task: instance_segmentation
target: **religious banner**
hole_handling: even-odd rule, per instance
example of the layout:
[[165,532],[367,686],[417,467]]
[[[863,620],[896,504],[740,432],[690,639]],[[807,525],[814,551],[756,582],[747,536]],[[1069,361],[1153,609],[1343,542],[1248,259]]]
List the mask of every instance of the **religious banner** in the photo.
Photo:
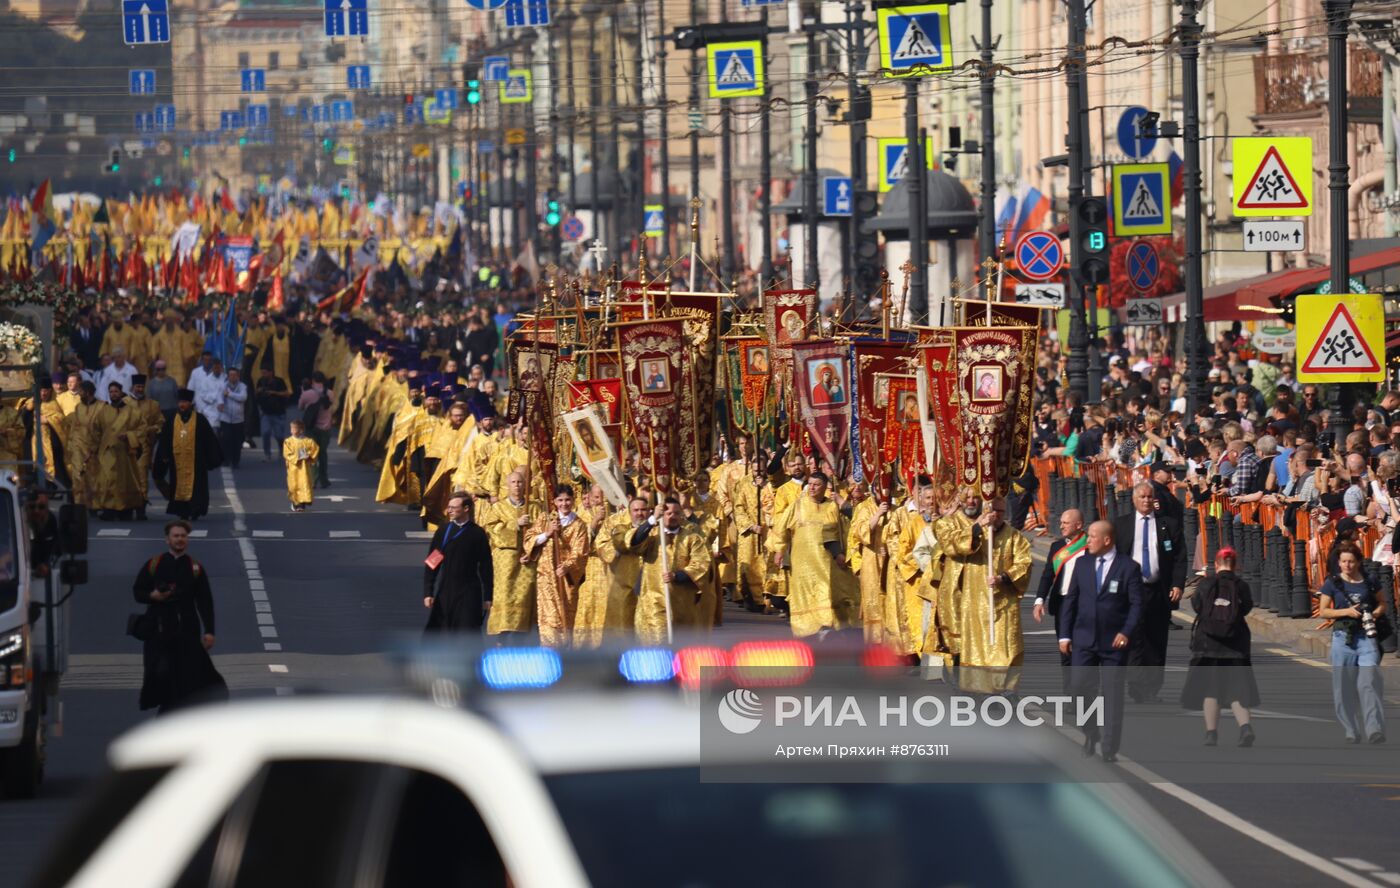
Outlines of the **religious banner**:
[[708,465],[715,446],[716,380],[716,363],[722,294],[691,292],[667,294],[657,307],[658,317],[686,317],[684,330],[691,348],[691,363],[689,377],[696,412],[694,425],[681,431],[692,435],[695,464],[686,468],[688,477]]
[[632,430],[642,460],[642,471],[652,478],[658,490],[672,490],[676,472],[685,472],[687,464],[695,463],[695,454],[684,455],[685,441],[693,441],[693,436],[678,434],[683,426],[693,426],[696,414],[692,391],[688,385],[690,368],[684,318],[636,321],[616,325],[622,368],[622,377]]
[[893,470],[896,466],[908,489],[913,490],[913,478],[923,471],[924,461],[923,446],[916,377],[912,374],[887,374],[885,392],[887,402],[882,414],[884,428],[883,445],[881,452],[887,470]]
[[962,448],[963,431],[960,419],[960,404],[957,392],[957,376],[954,358],[954,341],[951,332],[938,331],[937,335],[924,338],[920,349],[924,372],[921,376],[927,393],[926,422],[932,426],[931,436],[936,443],[935,451],[930,455],[931,471],[935,484],[937,502],[942,506],[949,504],[957,497],[957,460]]
[[1030,454],[1030,421],[1036,330],[1028,327],[1005,328],[957,328],[953,332],[962,439],[957,455],[958,483],[986,499],[1006,495],[1012,479],[1023,473]]
[[624,508],[628,504],[617,454],[602,422],[602,414],[605,408],[601,403],[592,403],[564,413],[561,417],[570,437],[581,468],[586,475],[597,483],[613,507]]
[[510,391],[544,392],[548,390],[558,352],[558,346],[550,342],[513,338],[508,345],[508,373]]
[[855,397],[850,445],[853,459],[852,474],[857,481],[868,481],[875,487],[887,462],[883,457],[888,426],[886,419],[891,375],[908,375],[908,358],[912,355],[909,345],[878,340],[857,341],[852,344],[850,360],[852,387]]
[[797,398],[799,416],[813,445],[832,469],[839,472],[849,434],[851,402],[851,389],[845,348],[830,340],[818,340],[793,344],[794,373],[793,382]]
[[1019,327],[1023,326],[1038,327],[1041,321],[1042,309],[1034,305],[1024,305],[1009,303],[992,303],[990,309],[990,324],[988,324],[988,313],[985,302],[966,300],[965,304],[969,325],[976,327]]
[[793,343],[806,340],[814,327],[818,312],[818,297],[816,289],[791,289],[787,290],[766,290],[763,295],[764,317],[768,342],[774,347],[770,359],[790,359]]
[[621,421],[621,406],[622,383],[620,379],[593,379],[575,380],[567,382],[571,409],[597,404],[604,409],[604,424],[614,424]]

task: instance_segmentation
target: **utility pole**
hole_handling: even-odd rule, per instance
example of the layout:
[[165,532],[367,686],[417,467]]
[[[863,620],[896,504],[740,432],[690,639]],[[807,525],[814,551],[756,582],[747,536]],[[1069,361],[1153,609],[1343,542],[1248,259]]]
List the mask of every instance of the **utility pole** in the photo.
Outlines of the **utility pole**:
[[664,255],[671,255],[671,230],[669,210],[670,186],[669,141],[667,83],[667,47],[665,13],[665,2],[658,4],[657,56],[658,131],[660,188],[662,200],[662,211],[664,223],[661,251]]
[[[550,105],[549,110],[550,132],[549,141],[550,199],[557,199],[560,186],[560,143],[563,128],[560,124],[559,107],[559,88],[556,32],[552,27],[548,32],[548,68]],[[551,261],[558,263],[562,255],[561,224],[549,226],[550,251]]]
[[927,321],[929,308],[927,282],[928,251],[927,218],[925,192],[927,160],[919,124],[919,78],[913,77],[905,80],[905,103],[906,167],[903,180],[906,186],[909,200],[909,215],[910,262],[913,268],[909,284],[908,308],[912,324],[922,324]]
[[[723,252],[721,266],[721,288],[734,282],[737,270],[733,201],[732,119],[728,103],[721,100],[721,129],[720,133],[721,165],[721,226],[723,234]],[[728,0],[720,0],[721,22],[728,22]]]
[[576,130],[578,117],[575,88],[574,63],[574,44],[573,39],[576,16],[570,7],[559,16],[559,24],[564,29],[565,43],[565,74],[567,81],[567,101],[569,110],[568,159],[569,182],[568,191],[568,207],[571,214],[576,212],[577,207]]
[[981,220],[979,269],[981,260],[997,255],[995,200],[996,178],[994,92],[995,83],[993,70],[994,52],[1000,39],[994,41],[992,35],[992,12],[993,0],[981,0],[980,83],[981,118]]
[[[1079,98],[1079,122],[1081,134],[1083,177],[1086,194],[1093,196],[1093,173],[1094,169],[1088,93],[1087,61],[1083,48],[1087,41],[1087,16],[1080,23],[1081,58],[1084,62],[1081,76],[1078,82]],[[1098,320],[1098,285],[1090,285],[1085,289],[1086,317],[1088,332],[1087,385],[1092,401],[1100,400],[1103,375],[1103,354],[1096,344],[1099,337]]]
[[[692,119],[690,123],[689,141],[690,155],[690,192],[692,199],[698,199],[700,191],[699,150],[699,128]],[[690,67],[691,85],[688,113],[693,118],[699,118],[701,114],[700,107],[700,79],[701,75],[698,49],[692,49],[691,54],[691,63]]]
[[583,9],[583,14],[587,21],[588,41],[589,138],[590,150],[590,174],[592,193],[590,206],[593,218],[593,238],[607,243],[610,238],[602,238],[604,216],[601,209],[602,187],[600,172],[598,133],[598,116],[602,104],[601,67],[596,48],[596,21],[601,9],[595,4],[588,4]]
[[1181,0],[1180,51],[1184,99],[1183,118],[1183,178],[1185,213],[1185,239],[1184,274],[1186,321],[1185,339],[1187,376],[1187,414],[1192,417],[1199,407],[1209,403],[1206,332],[1203,315],[1204,307],[1202,257],[1202,176],[1200,162],[1200,126],[1198,73],[1199,45],[1202,29],[1197,19],[1198,0]]
[[[612,158],[612,170],[614,174],[611,209],[610,233],[614,242],[615,255],[620,266],[628,253],[626,233],[631,226],[623,226],[624,210],[621,153],[620,112],[622,105],[620,90],[620,76],[611,76],[610,139]],[[620,10],[614,8],[609,15],[610,30],[612,39],[610,50],[610,70],[620,73],[621,66],[619,22]]]
[[[1066,147],[1069,172],[1070,238],[1072,252],[1083,249],[1081,225],[1078,213],[1073,210],[1085,193],[1083,129],[1081,125],[1082,105],[1079,84],[1085,73],[1084,31],[1085,27],[1085,0],[1067,0],[1068,42],[1066,72],[1069,119]],[[1068,286],[1071,292],[1070,306],[1069,353],[1067,369],[1070,390],[1088,400],[1088,332],[1086,324],[1086,300],[1085,285],[1072,274],[1068,274]]]
[[817,66],[817,16],[818,9],[814,8],[812,18],[805,20],[806,36],[806,62],[807,68],[805,82],[806,103],[808,115],[806,134],[805,168],[803,178],[803,198],[805,229],[804,283],[807,288],[820,289],[820,277],[818,257],[818,234],[821,209],[818,198],[818,177],[817,162],[818,140],[818,123],[817,100],[818,95]]
[[[1347,64],[1347,42],[1352,0],[1323,0],[1327,24],[1328,59],[1329,229],[1331,268],[1331,293],[1337,298],[1349,292],[1349,231],[1348,212],[1349,166],[1347,160],[1348,123]],[[1342,384],[1326,386],[1326,401],[1334,417],[1343,408]],[[1392,125],[1392,121],[1386,120],[1381,122],[1383,128]]]
[[[761,99],[760,124],[760,173],[759,208],[761,239],[760,292],[768,286],[773,277],[772,248],[772,220],[771,213],[772,201],[771,184],[772,180],[771,161],[771,103],[766,89],[765,94]],[[764,71],[771,71],[771,59],[764,58]],[[767,22],[767,8],[763,6],[762,11],[765,26]],[[762,42],[762,50],[766,56],[767,41]]]
[[855,271],[859,264],[855,252],[860,246],[864,216],[860,196],[867,188],[865,155],[866,124],[868,103],[863,96],[858,74],[864,69],[865,56],[864,4],[859,0],[847,0],[848,112],[852,194],[852,211],[848,221],[848,239],[843,258],[843,276],[852,282],[848,285],[853,293],[860,293]]

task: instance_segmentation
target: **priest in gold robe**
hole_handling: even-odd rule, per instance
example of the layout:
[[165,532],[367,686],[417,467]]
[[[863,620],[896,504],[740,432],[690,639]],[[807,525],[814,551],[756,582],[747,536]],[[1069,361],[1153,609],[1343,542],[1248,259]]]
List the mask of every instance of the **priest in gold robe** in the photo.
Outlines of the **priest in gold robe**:
[[422,489],[418,476],[413,472],[414,436],[419,427],[418,418],[424,410],[423,385],[417,378],[409,378],[408,383],[408,398],[393,416],[376,494],[376,502],[417,506],[421,501]]
[[720,593],[720,569],[724,559],[720,542],[720,535],[724,526],[725,511],[718,498],[711,494],[709,472],[700,472],[695,477],[693,490],[685,497],[688,501],[686,507],[687,519],[704,538],[712,557],[712,569],[708,576],[699,581],[700,593],[698,604],[698,626],[704,632],[722,624],[722,611],[723,603]]
[[862,481],[851,485],[851,497],[854,503],[848,533],[847,550],[851,568],[860,581],[861,619],[865,641],[869,644],[883,644],[885,640],[883,609],[885,577],[888,561],[885,540],[887,520],[892,508],[886,493],[879,499],[870,494],[869,485]]
[[805,493],[778,519],[768,543],[791,567],[788,583],[788,604],[791,628],[796,637],[805,637],[860,625],[859,586],[847,564],[845,555],[846,525],[836,502],[827,495],[829,484],[826,474],[818,471],[808,474]]
[[942,561],[935,524],[939,516],[935,509],[935,490],[930,484],[915,487],[913,498],[916,508],[903,517],[895,549],[894,570],[898,582],[887,597],[884,617],[887,636],[893,648],[903,654],[931,654],[942,649],[936,646],[925,649],[925,640],[930,628],[936,625],[936,609]]
[[619,641],[629,638],[635,630],[636,590],[642,564],[640,555],[629,548],[629,538],[646,522],[651,510],[645,500],[633,496],[627,509],[618,510],[605,518],[593,540],[593,551],[580,600],[575,626],[574,642],[576,647],[597,647],[607,641]]
[[755,463],[752,467],[752,475],[739,475],[732,480],[729,495],[733,511],[731,523],[735,537],[733,552],[736,564],[736,595],[751,612],[761,612],[764,608],[764,592],[767,562],[763,544],[767,520],[761,509],[760,493],[765,482],[760,466]]
[[578,603],[578,590],[584,576],[590,543],[587,524],[575,511],[575,495],[571,485],[561,484],[555,488],[552,511],[536,520],[526,534],[525,560],[536,565],[536,604],[541,644],[553,647],[565,647],[571,644]]
[[698,620],[699,579],[707,575],[712,567],[712,558],[703,536],[684,521],[683,508],[677,499],[669,496],[641,526],[632,532],[627,540],[626,552],[639,556],[642,564],[637,589],[638,598],[635,613],[635,629],[640,642],[649,645],[670,643],[674,633],[694,631]]
[[91,507],[97,509],[102,520],[128,520],[138,508],[145,511],[147,485],[143,477],[138,477],[137,455],[145,441],[144,417],[130,407],[120,383],[113,382],[109,384],[109,403],[101,409],[100,436],[97,443],[96,472]]
[[132,396],[126,400],[127,406],[138,418],[142,434],[140,447],[136,455],[137,477],[143,492],[143,503],[137,510],[137,520],[146,520],[145,500],[156,443],[166,420],[157,403],[146,397],[145,390],[147,380],[145,374],[138,374],[132,377]]
[[286,317],[278,316],[272,334],[264,339],[254,361],[254,373],[259,374],[263,368],[271,368],[275,376],[282,379],[289,392],[300,391],[299,380],[293,380],[291,376],[293,341],[289,333]]
[[[980,693],[1015,692],[1019,679],[1023,653],[1020,601],[1028,586],[1032,559],[1028,539],[1005,522],[1005,501],[1000,498],[991,501],[984,510],[975,494],[964,494],[961,509],[935,523],[935,532],[946,558],[939,602],[956,602],[948,611],[948,623],[954,628],[957,658],[957,683],[962,690]],[[975,520],[968,514],[975,508],[979,510]],[[990,570],[987,539],[991,538]]]
[[78,505],[91,506],[94,501],[94,493],[97,482],[97,459],[102,433],[103,403],[96,399],[94,384],[84,379],[79,386],[80,400],[65,420],[67,448],[68,473],[72,484],[72,502]]
[[486,634],[527,633],[535,626],[536,608],[536,565],[524,558],[527,529],[535,522],[524,497],[526,482],[523,471],[516,471],[507,477],[507,495],[493,504],[482,503],[478,507],[481,525],[488,535],[491,546],[493,565],[493,597]]
[[[181,388],[186,385],[190,368],[185,365],[188,358],[189,340],[186,331],[180,327],[177,315],[173,311],[166,314],[161,327],[150,338],[152,362],[162,359],[166,364],[170,376]],[[141,369],[149,369],[142,365]]]

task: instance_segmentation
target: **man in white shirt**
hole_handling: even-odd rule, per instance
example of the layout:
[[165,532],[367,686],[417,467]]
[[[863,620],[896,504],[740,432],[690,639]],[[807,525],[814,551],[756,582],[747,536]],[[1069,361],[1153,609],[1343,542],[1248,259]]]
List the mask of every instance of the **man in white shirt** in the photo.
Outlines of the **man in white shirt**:
[[130,393],[132,377],[138,373],[137,368],[126,360],[125,350],[119,347],[113,350],[111,354],[112,362],[105,367],[95,383],[98,397],[105,402],[110,403],[109,385],[114,382],[121,386],[123,392]]
[[226,464],[236,470],[239,466],[245,434],[245,407],[248,396],[247,385],[241,381],[240,372],[237,368],[232,368],[227,371],[219,408],[219,420],[217,431]]
[[211,353],[206,351],[201,354],[201,363],[190,373],[188,385],[195,395],[195,409],[207,419],[214,430],[218,430],[220,419],[220,411],[226,382]]

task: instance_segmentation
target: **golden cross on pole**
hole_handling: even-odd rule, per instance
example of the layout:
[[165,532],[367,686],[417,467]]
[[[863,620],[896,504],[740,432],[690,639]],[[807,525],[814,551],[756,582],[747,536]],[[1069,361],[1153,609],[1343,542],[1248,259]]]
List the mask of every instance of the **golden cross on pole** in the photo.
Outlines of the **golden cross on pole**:
[[900,266],[900,270],[904,272],[904,278],[901,296],[901,300],[897,316],[898,326],[904,327],[904,318],[911,278],[917,267],[908,258],[906,261]]

